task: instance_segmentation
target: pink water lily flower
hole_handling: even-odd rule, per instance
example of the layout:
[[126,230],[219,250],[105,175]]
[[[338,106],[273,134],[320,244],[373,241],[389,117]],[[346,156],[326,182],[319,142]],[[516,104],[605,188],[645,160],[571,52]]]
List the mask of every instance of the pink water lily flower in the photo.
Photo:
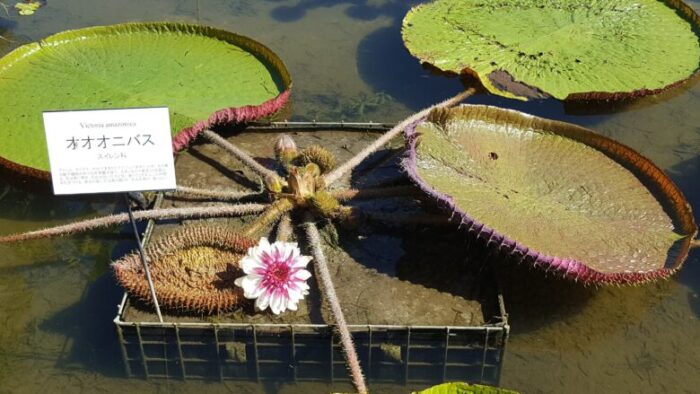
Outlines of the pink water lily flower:
[[235,284],[243,288],[245,297],[249,299],[256,299],[255,306],[262,311],[269,307],[274,314],[279,314],[287,310],[297,310],[298,303],[308,292],[309,287],[306,281],[312,274],[305,268],[312,258],[308,256],[301,255],[296,243],[282,242],[270,243],[264,236],[257,245],[248,249],[248,253],[240,262],[241,267],[246,275],[235,280]]

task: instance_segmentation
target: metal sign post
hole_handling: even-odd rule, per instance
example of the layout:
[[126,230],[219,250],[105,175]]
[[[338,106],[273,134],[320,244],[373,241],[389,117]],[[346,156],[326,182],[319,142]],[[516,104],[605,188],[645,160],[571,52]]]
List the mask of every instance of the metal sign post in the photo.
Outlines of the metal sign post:
[[[92,110],[44,111],[43,115],[53,187],[55,195],[124,192],[129,216],[153,302],[160,322],[163,320],[147,260],[133,214],[128,192],[148,190],[171,190],[176,188],[169,112],[167,107]],[[143,199],[138,199],[139,204],[143,204]]]
[[139,233],[133,216],[133,212],[131,206],[131,201],[128,194],[126,192],[124,195],[128,211],[129,219],[131,223],[134,235],[138,246],[140,257],[144,270],[149,287],[151,295],[159,321],[159,322],[163,322],[162,316],[154,286],[148,265],[145,251],[143,247]]

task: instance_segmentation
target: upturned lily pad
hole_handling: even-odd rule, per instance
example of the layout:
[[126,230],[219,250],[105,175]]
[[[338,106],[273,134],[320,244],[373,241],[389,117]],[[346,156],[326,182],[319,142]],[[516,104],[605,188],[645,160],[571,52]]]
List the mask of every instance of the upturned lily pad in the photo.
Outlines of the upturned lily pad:
[[584,100],[619,99],[654,94],[676,85],[698,74],[700,69],[700,17],[680,0],[602,0],[598,1],[578,0],[506,0],[494,1],[472,0],[438,0],[414,7],[405,17],[402,31],[405,45],[414,56],[444,71],[475,75],[491,93],[520,98],[551,96],[559,99]]
[[[256,242],[224,227],[212,226],[190,226],[158,239],[147,247],[145,251],[149,261],[149,267],[160,306],[166,310],[181,313],[207,315],[227,312],[241,307],[244,301],[242,289],[234,284],[235,279],[244,275],[239,265],[239,261]],[[152,304],[150,290],[138,252],[134,252],[113,263],[112,268],[118,282],[134,300],[147,304]]]
[[581,127],[493,107],[465,105],[457,108],[432,112],[428,120],[408,130],[409,154],[402,164],[409,176],[467,229],[470,236],[487,241],[489,246],[539,268],[557,272],[567,278],[588,283],[628,283],[641,282],[668,276],[683,264],[697,230],[690,207],[678,187],[653,163],[628,147]]
[[252,39],[225,31],[203,26],[172,23],[131,23],[118,25],[86,28],[58,33],[39,42],[22,46],[0,59],[0,96],[7,98],[0,107],[0,120],[3,126],[0,132],[0,163],[26,174],[47,178],[49,166],[42,121],[42,110],[97,109],[160,106],[169,106],[175,150],[183,149],[201,130],[214,125],[250,121],[276,112],[288,99],[291,79],[283,63],[272,51]]

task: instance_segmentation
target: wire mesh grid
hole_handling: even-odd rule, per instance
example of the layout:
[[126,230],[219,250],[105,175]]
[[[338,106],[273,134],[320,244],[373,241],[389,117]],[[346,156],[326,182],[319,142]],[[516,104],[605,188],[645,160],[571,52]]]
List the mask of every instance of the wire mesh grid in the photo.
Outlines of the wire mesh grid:
[[[344,357],[331,327],[327,325],[296,324],[290,325],[267,324],[127,322],[121,319],[129,303],[125,295],[115,322],[126,372],[129,377],[178,379],[234,380],[317,381],[331,382],[348,380]],[[361,364],[370,382],[381,383],[417,383],[456,380],[494,384],[498,384],[509,327],[505,322],[481,327],[461,327],[354,325],[350,327]]]

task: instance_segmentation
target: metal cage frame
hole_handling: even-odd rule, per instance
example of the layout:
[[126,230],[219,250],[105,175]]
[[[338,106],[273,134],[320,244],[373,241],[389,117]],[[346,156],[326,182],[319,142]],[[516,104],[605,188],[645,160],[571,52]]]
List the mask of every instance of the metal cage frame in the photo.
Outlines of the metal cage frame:
[[[131,305],[125,292],[114,320],[126,374],[130,377],[190,380],[195,379],[242,381],[297,381],[350,382],[341,348],[331,325],[317,324],[260,324],[185,322],[143,322],[127,321],[126,314]],[[455,380],[494,385],[498,385],[510,328],[501,292],[495,279],[498,315],[493,318],[494,323],[478,326],[441,326],[349,325],[362,367],[370,383],[416,384]],[[274,122],[250,127],[258,130],[311,129],[326,128],[382,131],[391,125],[372,123]],[[155,221],[149,221],[144,233],[142,244],[147,245],[155,225]],[[159,206],[164,196],[159,194],[154,205]]]

